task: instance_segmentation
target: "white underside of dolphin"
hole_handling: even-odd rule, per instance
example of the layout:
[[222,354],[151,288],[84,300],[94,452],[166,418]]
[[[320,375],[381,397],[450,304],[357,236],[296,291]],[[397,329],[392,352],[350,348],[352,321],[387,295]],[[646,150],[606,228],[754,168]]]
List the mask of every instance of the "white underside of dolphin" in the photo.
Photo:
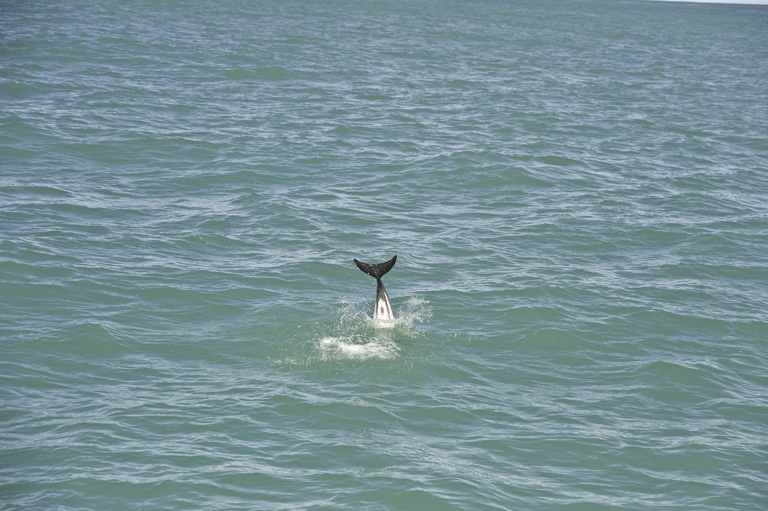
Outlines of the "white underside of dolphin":
[[389,271],[395,264],[397,257],[396,254],[392,259],[383,263],[373,264],[363,263],[354,258],[354,262],[361,271],[377,279],[377,287],[376,298],[373,315],[373,319],[378,322],[394,321],[395,317],[391,303],[385,288],[382,282],[381,277]]
[[377,289],[375,305],[373,316],[374,320],[382,320],[387,321],[395,319],[393,309],[387,293],[381,279],[377,279]]

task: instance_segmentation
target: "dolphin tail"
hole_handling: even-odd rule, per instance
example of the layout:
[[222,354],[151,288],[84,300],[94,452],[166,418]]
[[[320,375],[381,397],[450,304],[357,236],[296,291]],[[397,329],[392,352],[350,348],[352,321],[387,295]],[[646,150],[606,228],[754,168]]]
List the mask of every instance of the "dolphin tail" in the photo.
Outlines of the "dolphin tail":
[[361,262],[354,258],[354,262],[360,270],[367,274],[372,276],[378,280],[380,280],[386,273],[390,271],[395,264],[397,257],[396,255],[388,261],[377,264],[370,264]]

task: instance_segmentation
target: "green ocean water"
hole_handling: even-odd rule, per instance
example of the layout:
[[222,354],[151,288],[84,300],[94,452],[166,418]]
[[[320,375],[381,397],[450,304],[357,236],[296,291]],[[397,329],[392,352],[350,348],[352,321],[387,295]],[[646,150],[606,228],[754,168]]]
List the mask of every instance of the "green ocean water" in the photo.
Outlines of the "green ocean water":
[[[0,2],[0,509],[83,510],[188,509],[329,510],[759,510],[768,505],[768,6],[592,0],[382,1],[5,1]],[[376,282],[353,266],[352,259],[382,262],[397,254],[398,263],[384,279],[398,319],[392,329],[371,322]]]

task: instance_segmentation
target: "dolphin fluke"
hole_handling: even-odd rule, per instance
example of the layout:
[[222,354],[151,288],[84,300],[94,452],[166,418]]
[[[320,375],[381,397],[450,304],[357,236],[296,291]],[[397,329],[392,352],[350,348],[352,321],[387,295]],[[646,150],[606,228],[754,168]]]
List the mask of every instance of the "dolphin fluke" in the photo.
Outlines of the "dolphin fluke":
[[397,254],[393,258],[388,261],[377,264],[372,264],[364,263],[354,258],[354,262],[360,270],[367,274],[372,276],[378,280],[388,272],[390,271],[395,264],[397,259]]
[[373,264],[363,263],[354,258],[354,262],[361,271],[376,278],[377,282],[377,290],[376,299],[373,316],[374,320],[382,320],[389,321],[394,320],[394,313],[388,295],[380,278],[390,271],[395,264],[397,258],[396,254],[391,260],[377,264]]

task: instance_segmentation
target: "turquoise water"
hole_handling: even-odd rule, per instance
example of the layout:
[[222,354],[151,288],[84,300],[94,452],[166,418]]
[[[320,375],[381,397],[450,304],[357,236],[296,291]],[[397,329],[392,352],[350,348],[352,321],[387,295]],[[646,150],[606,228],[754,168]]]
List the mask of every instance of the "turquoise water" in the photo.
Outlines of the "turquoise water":
[[[66,0],[61,2],[2,2],[0,16],[0,509],[200,509],[329,510],[766,509],[768,493],[768,7],[628,1],[416,1],[163,2]],[[397,253],[398,263],[384,279],[398,319],[394,328],[379,328],[370,321],[376,284],[351,261],[383,262]]]

